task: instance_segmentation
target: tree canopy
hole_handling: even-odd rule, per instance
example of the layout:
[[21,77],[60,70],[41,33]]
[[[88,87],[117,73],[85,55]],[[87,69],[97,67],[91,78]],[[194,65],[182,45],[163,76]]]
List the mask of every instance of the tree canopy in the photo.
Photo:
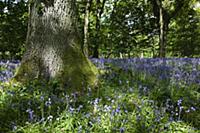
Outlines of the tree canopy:
[[[95,57],[97,58],[102,57],[106,58],[111,57],[111,58],[130,57],[159,57],[161,48],[162,46],[165,53],[164,56],[169,57],[198,57],[200,48],[199,44],[200,40],[199,36],[200,32],[200,13],[199,2],[196,0],[172,0],[174,1],[166,0],[128,0],[130,1],[122,0],[77,0],[76,4],[78,8],[78,26],[80,30],[82,42],[81,40],[82,49],[86,51],[88,57]],[[0,54],[1,58],[15,58],[20,59],[22,54],[24,51],[24,46],[26,37],[28,20],[28,2],[23,0],[17,1],[11,0],[0,1],[0,43],[1,49]],[[159,10],[163,9],[163,21],[166,28],[162,29],[167,33],[163,35],[165,44],[160,45],[161,30],[160,15]]]

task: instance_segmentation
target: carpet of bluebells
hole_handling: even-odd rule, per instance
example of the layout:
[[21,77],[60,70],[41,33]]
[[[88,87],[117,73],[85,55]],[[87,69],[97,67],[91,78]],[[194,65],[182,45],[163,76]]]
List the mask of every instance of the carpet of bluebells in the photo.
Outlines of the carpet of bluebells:
[[98,67],[100,72],[99,81],[99,85],[95,89],[90,87],[84,88],[80,92],[61,87],[56,81],[48,84],[45,84],[38,81],[31,81],[25,85],[14,82],[8,82],[13,76],[16,69],[20,64],[20,61],[0,61],[0,133],[10,132],[23,133],[63,133],[67,132],[72,133],[200,133],[200,58],[187,58],[147,59],[134,58],[130,59],[90,59]]

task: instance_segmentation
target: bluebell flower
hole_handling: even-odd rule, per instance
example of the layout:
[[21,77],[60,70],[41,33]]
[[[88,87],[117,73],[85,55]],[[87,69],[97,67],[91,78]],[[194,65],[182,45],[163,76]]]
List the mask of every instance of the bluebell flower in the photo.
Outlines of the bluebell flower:
[[180,106],[181,105],[183,100],[181,99],[180,98],[177,102],[177,105]]
[[71,94],[73,96],[74,100],[77,100],[78,93],[76,92],[75,92]]
[[174,121],[173,117],[171,115],[169,118],[169,121]]
[[28,109],[25,111],[29,114],[29,118],[32,122],[33,118],[33,115],[34,111],[30,109]]
[[119,105],[115,111],[117,113],[121,112],[120,111],[120,108]]
[[106,112],[110,112],[112,108],[111,106],[105,105],[104,108],[105,113]]
[[191,108],[192,111],[196,111],[196,108],[192,107]]
[[48,101],[45,102],[46,107],[47,106],[51,106],[51,100],[52,99],[48,98]]
[[95,99],[93,103],[95,105],[97,105],[100,101],[102,99],[96,98]]
[[79,107],[77,109],[78,113],[83,107],[83,105],[79,105]]
[[44,96],[40,96],[40,100],[43,101],[44,101]]
[[75,109],[71,107],[70,106],[69,111],[70,113],[74,113]]
[[123,127],[120,128],[120,133],[124,133],[125,132],[125,128]]

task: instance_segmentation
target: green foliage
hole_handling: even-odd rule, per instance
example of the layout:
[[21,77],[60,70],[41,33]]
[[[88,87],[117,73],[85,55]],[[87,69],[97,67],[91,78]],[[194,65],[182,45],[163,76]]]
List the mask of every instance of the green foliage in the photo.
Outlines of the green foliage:
[[[112,57],[149,57],[156,57],[158,54],[158,43],[159,37],[158,39],[159,31],[158,33],[159,22],[154,13],[154,9],[149,1],[142,0],[134,1],[114,0],[116,1],[107,0],[104,8],[103,13],[100,19],[100,29],[98,32],[98,37],[96,36],[97,32],[96,27],[96,2],[94,1],[92,5],[90,15],[89,38],[89,52],[91,56],[96,45],[99,45],[100,56],[105,58]],[[174,56],[181,57],[179,56],[190,57],[198,57],[199,45],[199,27],[198,10],[194,10],[194,4],[197,2],[195,1],[187,1],[183,3],[184,8],[181,9],[176,17],[178,19],[171,19],[168,37],[167,56]],[[179,9],[179,1],[173,1],[164,0],[163,3],[165,9],[169,14],[173,15],[175,8]],[[84,26],[84,9],[86,3],[80,0],[78,4],[79,6],[80,19],[82,30]],[[192,14],[188,12],[189,10],[194,12]],[[190,17],[190,21],[185,19]],[[191,33],[195,30],[195,34]],[[180,24],[181,26],[177,26]]]
[[17,58],[17,59],[21,58],[22,54],[24,50],[24,46],[27,30],[27,20],[28,16],[27,9],[28,11],[27,4],[24,0],[19,1],[21,2],[16,2],[13,0],[9,0],[7,1],[0,1],[0,45],[1,49],[0,54],[0,58]]
[[[99,50],[100,57],[149,57],[156,57],[158,54],[158,39],[159,41],[158,19],[154,15],[154,9],[150,1],[142,0],[133,1],[135,0],[126,1],[124,0],[106,0],[100,19],[100,29],[97,31],[96,27],[97,21],[96,1],[93,1],[90,12],[89,25],[89,53],[90,57],[94,53],[94,49],[97,44],[99,46],[98,50]],[[23,53],[27,30],[28,16],[27,9],[28,11],[28,4],[23,0],[16,2],[14,0],[0,1],[0,45],[1,49],[0,54],[0,58],[14,58],[20,59]],[[199,8],[193,8],[197,1],[195,0],[184,2],[184,8],[182,8],[175,18],[170,20],[167,47],[167,56],[186,57],[199,57],[200,40],[199,36],[200,32],[199,23]],[[83,44],[83,39],[84,17],[86,2],[82,0],[78,0],[77,3],[79,18],[79,22],[78,24],[82,39]],[[175,8],[179,6],[179,1],[173,1],[165,0],[163,3],[165,10],[172,14]],[[42,13],[43,9],[43,6],[38,6],[38,12]],[[101,0],[99,6],[102,6],[103,1]]]
[[176,20],[175,19],[171,25],[170,32],[170,38],[169,42],[171,46],[170,46],[172,53],[173,56],[192,57],[197,57],[199,56],[200,46],[200,27],[199,22],[200,24],[200,19],[199,15],[200,15],[199,9],[189,8],[185,8],[184,11],[183,10],[181,14]]
[[146,53],[150,52],[155,49],[154,48],[154,39],[155,39],[153,35],[157,34],[154,30],[155,26],[155,19],[150,16],[152,16],[151,9],[149,3],[144,1],[145,0],[134,1],[130,1],[128,2],[123,0],[120,0],[116,1],[107,1],[105,5],[104,12],[101,19],[101,24],[100,37],[96,39],[95,32],[95,27],[93,26],[94,22],[92,15],[91,18],[91,24],[90,39],[92,44],[95,45],[95,40],[99,38],[100,48],[100,52],[102,56],[106,57],[106,58],[110,56],[113,57],[119,57],[122,55],[125,57],[135,56],[139,56],[142,51]]
[[[152,18],[150,18],[151,14],[150,9],[150,5],[144,1],[143,0],[139,1],[131,1],[128,3],[122,0],[117,3],[116,7],[111,15],[111,19],[112,19],[110,24],[111,30],[112,31],[110,37],[113,40],[109,41],[115,43],[114,47],[114,51],[116,51],[116,53],[129,54],[130,57],[130,55],[134,49],[139,52],[139,53],[135,52],[135,56],[143,51],[145,51],[150,46],[152,37],[150,34],[152,34],[154,25],[150,22],[156,21]],[[150,49],[151,51],[151,46]]]

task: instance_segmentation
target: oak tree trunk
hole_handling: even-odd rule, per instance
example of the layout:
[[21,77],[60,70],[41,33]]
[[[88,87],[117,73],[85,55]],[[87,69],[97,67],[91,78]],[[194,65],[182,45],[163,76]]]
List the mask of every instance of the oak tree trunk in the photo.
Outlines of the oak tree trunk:
[[35,79],[45,79],[45,81],[56,80],[68,86],[73,88],[82,87],[83,84],[92,85],[96,82],[96,78],[97,70],[84,55],[81,51],[80,39],[78,35],[77,28],[77,22],[75,0],[31,0],[29,8],[29,20],[27,38],[26,47],[26,51],[24,55],[20,66],[15,76],[16,80],[23,82],[29,81]]

